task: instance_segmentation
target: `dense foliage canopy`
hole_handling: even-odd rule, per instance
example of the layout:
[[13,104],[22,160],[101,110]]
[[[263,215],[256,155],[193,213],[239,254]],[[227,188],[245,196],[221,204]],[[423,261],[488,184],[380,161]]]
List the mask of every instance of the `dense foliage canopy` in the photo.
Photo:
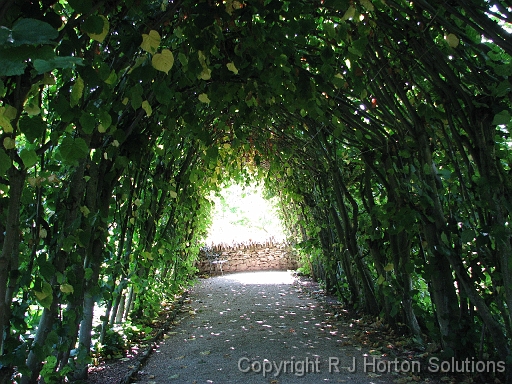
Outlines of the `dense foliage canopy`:
[[[5,0],[0,5],[0,370],[24,383],[85,379],[92,352],[104,345],[114,324],[128,320],[139,324],[152,317],[195,273],[194,263],[209,222],[211,205],[206,197],[227,179],[263,181],[269,193],[280,198],[283,219],[305,267],[348,304],[397,326],[404,324],[418,345],[427,338],[440,344],[446,355],[507,360],[507,375],[512,375],[512,243],[510,223],[512,207],[511,98],[512,10],[505,0],[414,0],[200,0],[141,1],[137,0]],[[104,305],[103,326],[93,330],[94,304]]]

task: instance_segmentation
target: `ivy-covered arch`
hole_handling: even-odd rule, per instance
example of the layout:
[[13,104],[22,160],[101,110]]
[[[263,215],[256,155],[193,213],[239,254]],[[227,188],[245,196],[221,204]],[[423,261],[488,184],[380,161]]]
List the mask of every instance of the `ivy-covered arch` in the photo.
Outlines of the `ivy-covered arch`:
[[511,8],[503,1],[418,2],[366,0],[280,1],[276,0],[226,1],[12,1],[0,4],[0,294],[1,364],[7,375],[18,371],[20,383],[35,382],[40,375],[47,381],[85,378],[89,361],[94,303],[105,303],[108,315],[103,319],[102,339],[111,325],[127,316],[141,321],[157,312],[161,303],[194,275],[194,261],[210,217],[209,191],[217,189],[226,178],[261,178],[270,192],[280,196],[283,216],[307,268],[347,303],[394,324],[404,323],[418,344],[428,338],[439,342],[446,353],[461,358],[483,351],[489,358],[510,359],[512,289],[510,221],[510,142],[512,49],[509,39]]

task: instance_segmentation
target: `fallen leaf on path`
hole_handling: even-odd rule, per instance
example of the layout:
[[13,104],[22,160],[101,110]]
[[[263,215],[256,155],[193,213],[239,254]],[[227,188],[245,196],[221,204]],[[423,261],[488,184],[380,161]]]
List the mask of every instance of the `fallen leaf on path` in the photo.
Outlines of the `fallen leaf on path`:
[[200,354],[203,355],[208,355],[212,352],[208,350],[204,351],[201,351]]

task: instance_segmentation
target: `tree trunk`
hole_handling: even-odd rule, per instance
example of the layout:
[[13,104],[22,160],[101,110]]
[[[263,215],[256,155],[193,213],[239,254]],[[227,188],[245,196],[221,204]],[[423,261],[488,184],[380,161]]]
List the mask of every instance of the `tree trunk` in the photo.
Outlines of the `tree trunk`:
[[5,225],[5,233],[2,250],[0,256],[0,355],[4,354],[4,346],[5,341],[8,336],[7,331],[10,320],[12,296],[12,291],[9,291],[8,287],[12,279],[17,279],[18,259],[19,247],[21,198],[26,175],[25,171],[19,171],[12,166],[8,171],[10,187],[7,214],[7,219]]

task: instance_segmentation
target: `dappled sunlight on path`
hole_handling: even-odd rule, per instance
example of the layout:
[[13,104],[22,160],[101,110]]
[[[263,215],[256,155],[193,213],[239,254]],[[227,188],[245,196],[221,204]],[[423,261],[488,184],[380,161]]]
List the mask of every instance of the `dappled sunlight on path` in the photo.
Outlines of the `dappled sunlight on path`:
[[287,271],[263,271],[259,272],[254,272],[238,273],[230,274],[220,277],[226,280],[243,284],[260,284],[264,285],[271,284],[275,284],[279,285],[281,284],[288,285],[293,284],[295,280],[291,272]]
[[245,272],[201,280],[191,289],[189,302],[183,310],[183,315],[139,372],[136,382],[149,384],[170,383],[316,383],[321,382],[392,383],[397,374],[378,374],[365,371],[363,364],[365,353],[362,348],[351,344],[351,335],[354,331],[349,324],[341,324],[329,318],[328,309],[321,303],[303,292],[289,272]]

